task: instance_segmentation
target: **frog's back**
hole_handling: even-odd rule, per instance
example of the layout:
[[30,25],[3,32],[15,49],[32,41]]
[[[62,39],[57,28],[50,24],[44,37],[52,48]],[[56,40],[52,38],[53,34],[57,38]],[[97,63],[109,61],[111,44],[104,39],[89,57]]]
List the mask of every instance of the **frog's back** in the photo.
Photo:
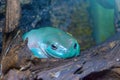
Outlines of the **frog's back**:
[[24,41],[27,37],[30,42],[33,40],[35,41],[39,39],[40,40],[41,40],[44,34],[43,33],[44,31],[43,30],[45,29],[41,28],[39,29],[35,29],[28,32],[23,35],[23,37]]
[[55,28],[49,27],[45,27],[43,28],[35,29],[28,32],[23,35],[23,37],[24,41],[27,37],[29,41],[29,42],[33,42],[34,40],[34,42],[39,40],[40,41],[44,40],[44,38],[52,35],[57,35],[55,34],[61,30],[59,30]]

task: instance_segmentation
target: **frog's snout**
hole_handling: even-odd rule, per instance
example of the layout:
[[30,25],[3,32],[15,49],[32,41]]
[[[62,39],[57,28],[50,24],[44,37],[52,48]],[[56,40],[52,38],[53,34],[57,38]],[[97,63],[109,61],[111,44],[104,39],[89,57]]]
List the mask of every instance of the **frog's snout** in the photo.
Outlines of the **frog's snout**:
[[70,51],[71,56],[73,57],[74,56],[78,56],[80,53],[80,47],[78,43],[76,41],[74,44],[73,42],[71,49],[69,49]]

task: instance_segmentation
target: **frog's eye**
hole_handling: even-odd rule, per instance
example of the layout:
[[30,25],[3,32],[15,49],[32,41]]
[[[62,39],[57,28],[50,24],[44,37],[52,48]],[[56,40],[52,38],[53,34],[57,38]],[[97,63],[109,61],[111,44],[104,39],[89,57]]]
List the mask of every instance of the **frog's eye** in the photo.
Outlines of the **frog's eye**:
[[54,50],[58,49],[56,48],[58,47],[53,44],[51,46],[51,48]]

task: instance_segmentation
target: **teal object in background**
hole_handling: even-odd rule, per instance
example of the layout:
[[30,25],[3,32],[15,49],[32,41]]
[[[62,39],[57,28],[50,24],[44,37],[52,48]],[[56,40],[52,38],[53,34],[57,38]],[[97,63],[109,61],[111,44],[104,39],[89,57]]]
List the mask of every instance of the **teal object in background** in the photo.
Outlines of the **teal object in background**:
[[113,6],[114,4],[114,0],[98,0],[100,1],[96,0],[90,0],[90,4],[91,8],[90,6],[91,13],[91,17],[93,21],[93,32],[95,33],[93,33],[96,43],[98,44],[104,41],[110,37],[111,36],[115,34],[114,18],[114,10]]
[[99,4],[103,7],[109,9],[111,9],[115,8],[115,0],[96,0],[98,3]]
[[62,59],[74,57],[79,55],[80,53],[80,47],[76,39],[71,36],[70,34],[66,33],[63,31],[59,29],[51,27],[45,27],[43,28],[35,29],[28,32],[23,35],[23,37],[24,41],[27,37],[28,39],[28,45],[29,49],[33,52],[33,55],[39,58],[64,58]]

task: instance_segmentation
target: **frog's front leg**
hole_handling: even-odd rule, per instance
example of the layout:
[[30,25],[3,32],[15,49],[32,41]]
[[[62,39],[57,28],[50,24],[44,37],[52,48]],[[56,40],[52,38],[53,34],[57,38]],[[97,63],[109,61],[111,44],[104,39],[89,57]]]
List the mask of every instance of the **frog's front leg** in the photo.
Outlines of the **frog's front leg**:
[[26,70],[31,67],[31,64],[33,63],[29,62],[28,64],[20,68],[20,71],[22,71]]
[[46,54],[39,48],[32,48],[30,49],[35,57],[40,58],[48,58]]

